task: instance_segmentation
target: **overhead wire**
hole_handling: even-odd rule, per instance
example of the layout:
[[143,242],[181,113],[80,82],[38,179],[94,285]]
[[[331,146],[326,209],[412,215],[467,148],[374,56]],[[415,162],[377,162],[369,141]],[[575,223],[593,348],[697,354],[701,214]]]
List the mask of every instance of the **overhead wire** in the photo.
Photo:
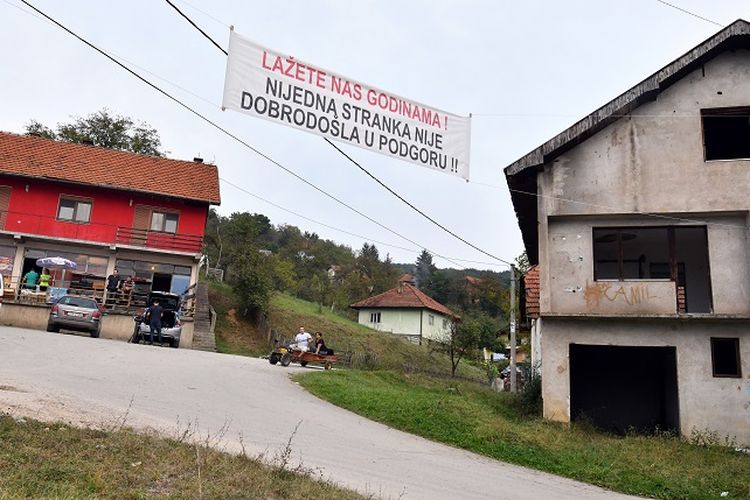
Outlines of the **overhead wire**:
[[720,27],[725,27],[722,24],[710,19],[688,10],[671,3],[664,0],[655,0],[662,4],[694,17]]
[[165,0],[167,4],[168,4],[186,20],[216,47],[226,55],[228,56],[228,52],[222,47],[211,37],[201,28],[188,16],[184,13],[170,0]]
[[[487,252],[464,239],[434,219],[404,198],[375,176],[336,145],[328,139],[324,138],[327,143],[378,184],[411,208],[444,231],[476,250],[501,262],[508,265],[512,264]],[[702,118],[715,116],[710,114],[683,113],[661,114],[638,114],[626,113],[609,115],[609,117],[616,118]],[[618,208],[547,195],[507,188],[503,188],[499,186],[472,181],[471,183],[504,189],[508,189],[519,194],[555,199],[561,201],[618,211]],[[734,224],[726,224],[652,213],[639,213],[639,215],[673,221],[689,223],[702,223],[711,225],[746,229],[747,227]],[[656,0],[661,3],[695,17],[719,26],[725,27],[719,23],[665,1]],[[517,114],[473,113],[472,116],[530,116]],[[194,26],[215,45],[217,45],[215,41],[198,27],[191,19],[187,20]],[[574,116],[572,115],[543,115],[538,116]],[[165,1],[171,4],[170,0]]]
[[102,55],[150,87],[218,130],[263,158],[332,200],[398,237],[416,246],[427,250],[432,254],[454,264],[463,269],[463,265],[422,245],[371,217],[321,188],[256,148],[204,115],[189,106],[171,94],[164,90],[112,56],[106,51],[93,44],[42,11],[26,0],[19,0],[24,4],[67,33]]
[[[558,196],[541,194],[488,183],[472,181],[471,184],[473,184],[516,193],[543,199],[549,199],[596,208],[608,210],[618,213],[626,213],[627,209],[610,205],[606,205],[577,200]],[[750,226],[745,225],[731,224],[710,221],[699,219],[687,218],[649,212],[637,212],[635,215],[691,224],[700,224],[741,229],[750,229]],[[633,212],[627,212],[629,215]]]
[[190,3],[185,0],[177,0],[181,3],[184,4],[198,12],[204,15],[208,18],[221,25],[227,28],[231,28],[230,24],[225,22],[206,11]]
[[[514,266],[514,264],[508,261],[498,257],[470,242],[445,226],[406,199],[364,167],[330,140],[324,137],[324,140],[340,154],[382,187],[421,216],[451,236],[475,250],[497,261],[510,266]],[[203,30],[191,19],[181,11],[169,0],[164,0],[171,6],[196,29],[224,54],[228,56],[227,51],[222,48],[214,39]]]

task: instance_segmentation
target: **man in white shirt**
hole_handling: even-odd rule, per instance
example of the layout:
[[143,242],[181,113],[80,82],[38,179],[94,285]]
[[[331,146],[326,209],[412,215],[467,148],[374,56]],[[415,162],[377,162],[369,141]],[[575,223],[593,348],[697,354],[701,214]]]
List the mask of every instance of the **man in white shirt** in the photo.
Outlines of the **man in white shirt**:
[[312,335],[305,331],[304,327],[300,327],[298,333],[295,337],[295,343],[291,347],[306,353],[309,349],[309,344],[313,339]]

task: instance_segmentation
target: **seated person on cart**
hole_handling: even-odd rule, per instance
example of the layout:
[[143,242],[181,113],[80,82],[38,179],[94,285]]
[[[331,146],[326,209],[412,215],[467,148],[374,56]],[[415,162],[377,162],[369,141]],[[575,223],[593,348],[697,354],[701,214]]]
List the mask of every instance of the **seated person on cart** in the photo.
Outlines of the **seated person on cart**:
[[294,343],[288,346],[293,350],[304,352],[309,352],[309,344],[313,339],[311,335],[301,326],[297,335],[295,336]]
[[323,336],[321,332],[316,332],[315,339],[315,353],[321,355],[334,355],[333,350],[328,349],[323,339]]

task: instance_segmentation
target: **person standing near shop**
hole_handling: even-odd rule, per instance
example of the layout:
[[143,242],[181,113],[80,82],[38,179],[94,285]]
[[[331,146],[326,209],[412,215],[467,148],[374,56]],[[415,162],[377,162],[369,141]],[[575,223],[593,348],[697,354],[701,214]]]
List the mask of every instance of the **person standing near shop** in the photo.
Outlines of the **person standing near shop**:
[[23,280],[24,284],[24,288],[29,289],[35,289],[39,278],[39,274],[36,271],[34,267],[24,276]]
[[119,288],[121,280],[118,269],[115,268],[112,274],[107,277],[106,283],[107,297],[114,296]]
[[52,277],[47,269],[43,268],[40,276],[39,277],[39,287],[41,291],[46,291],[50,284]]

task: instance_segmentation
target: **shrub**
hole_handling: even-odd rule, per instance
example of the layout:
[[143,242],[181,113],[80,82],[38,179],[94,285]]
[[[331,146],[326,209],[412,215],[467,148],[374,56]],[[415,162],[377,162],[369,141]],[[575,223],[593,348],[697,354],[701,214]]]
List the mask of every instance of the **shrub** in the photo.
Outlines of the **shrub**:
[[520,392],[520,402],[522,411],[529,415],[541,416],[542,412],[542,383],[541,376],[532,374]]

